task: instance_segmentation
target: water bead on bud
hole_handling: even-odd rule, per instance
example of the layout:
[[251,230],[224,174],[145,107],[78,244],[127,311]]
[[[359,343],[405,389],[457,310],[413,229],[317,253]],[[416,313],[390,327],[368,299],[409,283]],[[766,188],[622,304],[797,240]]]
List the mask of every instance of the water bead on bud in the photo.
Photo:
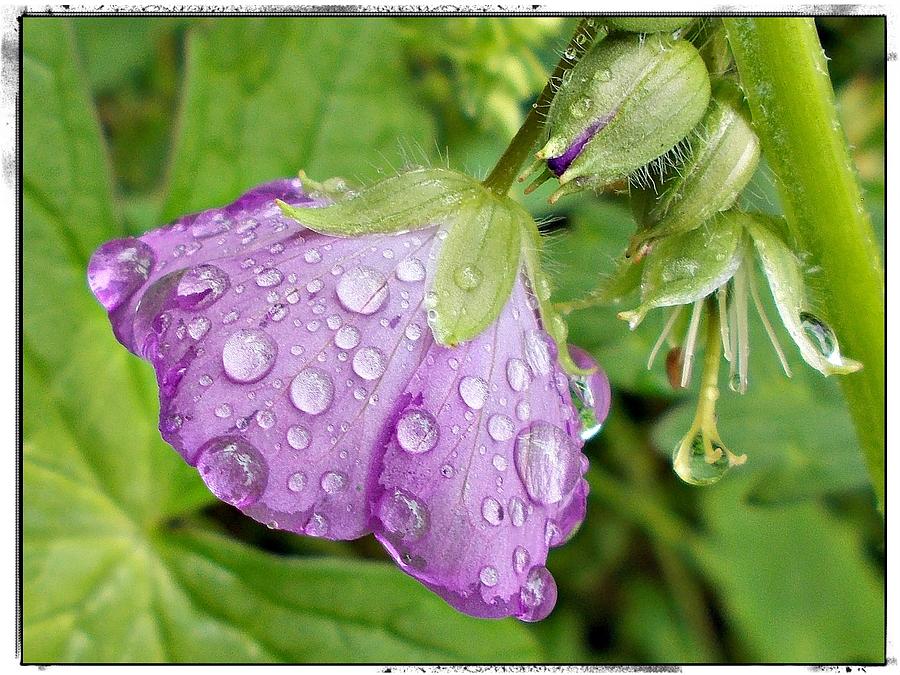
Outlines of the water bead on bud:
[[562,186],[555,196],[584,187],[602,187],[623,179],[649,162],[665,154],[684,138],[700,120],[708,104],[710,93],[709,79],[702,57],[690,43],[657,34],[645,37],[634,34],[619,34],[597,43],[573,68],[571,77],[562,84],[551,105],[546,123],[550,138],[536,156],[539,160],[546,160],[548,169],[558,177]]
[[746,460],[746,455],[736,456],[716,439],[707,438],[702,432],[698,432],[682,439],[673,452],[673,467],[678,476],[687,483],[700,486],[710,485],[718,482],[731,467],[744,464]]
[[720,80],[714,86],[712,100],[706,114],[691,139],[691,148],[687,159],[678,166],[670,169],[661,187],[649,186],[631,189],[632,207],[640,228],[629,245],[629,255],[633,255],[643,246],[655,239],[693,229],[705,223],[716,213],[730,208],[751,178],[757,167],[760,153],[759,140],[753,129],[743,103],[742,91],[732,81]]

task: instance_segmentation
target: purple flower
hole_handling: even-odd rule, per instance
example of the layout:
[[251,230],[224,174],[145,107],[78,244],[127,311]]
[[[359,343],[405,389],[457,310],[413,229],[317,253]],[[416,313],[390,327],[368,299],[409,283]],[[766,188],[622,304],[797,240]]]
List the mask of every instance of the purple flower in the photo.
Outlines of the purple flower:
[[541,329],[534,298],[520,276],[500,317],[475,339],[451,349],[437,344],[432,337],[423,303],[441,240],[437,227],[396,235],[338,238],[315,233],[284,216],[274,200],[305,208],[323,205],[302,192],[299,180],[281,180],[255,188],[229,206],[189,216],[141,237],[107,242],[96,251],[87,269],[91,290],[108,311],[116,337],[131,351],[155,366],[160,392],[160,427],[163,437],[193,466],[216,496],[272,527],[333,539],[352,539],[373,532],[401,568],[464,612],[477,616],[540,620],[554,606],[557,586],[545,566],[548,548],[564,543],[585,516],[587,458],[581,453],[585,405],[601,423],[610,404],[608,386],[602,374],[571,380],[558,368],[555,342]]

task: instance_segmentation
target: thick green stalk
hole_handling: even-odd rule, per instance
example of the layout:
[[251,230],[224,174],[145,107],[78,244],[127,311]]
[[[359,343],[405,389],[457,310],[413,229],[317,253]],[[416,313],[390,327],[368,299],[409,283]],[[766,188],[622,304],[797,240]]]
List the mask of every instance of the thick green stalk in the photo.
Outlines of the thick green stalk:
[[784,210],[794,236],[811,256],[811,264],[821,266],[823,296],[829,321],[838,336],[843,352],[865,364],[862,371],[840,378],[879,505],[883,509],[885,473],[884,282],[882,267],[868,215],[863,205],[861,191],[836,110],[833,90],[813,20],[806,18],[733,18],[723,20],[765,156],[777,177]]

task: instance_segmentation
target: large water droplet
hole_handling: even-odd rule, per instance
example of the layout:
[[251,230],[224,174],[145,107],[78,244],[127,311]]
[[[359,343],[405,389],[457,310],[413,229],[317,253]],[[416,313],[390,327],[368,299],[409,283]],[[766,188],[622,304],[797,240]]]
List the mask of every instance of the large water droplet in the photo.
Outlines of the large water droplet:
[[521,527],[528,517],[529,507],[523,500],[518,497],[512,497],[509,502],[508,507],[512,524],[517,527]]
[[222,357],[223,364],[226,375],[233,381],[239,383],[253,383],[265,377],[270,371],[274,365],[277,353],[277,346],[274,340],[264,331],[260,329],[243,329],[237,331],[228,338],[223,346]]
[[499,526],[503,520],[504,516],[503,508],[499,502],[492,497],[485,497],[481,506],[482,515],[485,521],[494,526]]
[[525,621],[539,621],[549,615],[555,605],[557,597],[557,589],[555,581],[549,571],[544,566],[535,566],[529,572],[520,592],[520,599],[524,611],[518,617]]
[[348,350],[355,348],[359,344],[361,336],[359,330],[355,327],[351,325],[343,325],[335,334],[334,341],[336,346],[341,349]]
[[521,546],[517,546],[513,553],[513,567],[517,574],[521,574],[525,572],[530,562],[530,555],[527,550]]
[[544,504],[556,504],[568,495],[575,486],[580,474],[579,450],[572,442],[571,438],[560,428],[545,422],[536,422],[520,432],[516,439],[514,459],[518,473],[529,495],[533,501]]
[[470,265],[466,265],[457,268],[454,272],[454,283],[461,289],[467,291],[471,291],[475,289],[480,285],[483,278],[483,274],[476,266]]
[[837,339],[831,328],[823,321],[810,312],[801,312],[800,315],[801,326],[823,357],[827,360],[834,363],[833,358],[837,355],[837,364],[841,365]]
[[305,474],[301,472],[295,472],[289,477],[287,485],[288,489],[293,492],[301,492],[305,487],[307,479]]
[[467,406],[475,410],[480,410],[485,405],[488,395],[488,386],[485,380],[479,377],[469,376],[465,376],[460,381],[458,389],[460,396]]
[[297,425],[295,425],[288,428],[286,436],[289,446],[297,450],[303,450],[309,446],[311,439],[310,432],[304,427]]
[[279,285],[283,280],[283,274],[276,268],[267,268],[260,272],[256,277],[256,284],[261,287],[267,288]]
[[336,290],[339,301],[349,311],[367,315],[378,311],[383,305],[389,294],[386,277],[378,270],[368,267],[356,267],[344,273],[338,282]]
[[231,225],[231,221],[226,215],[221,212],[205,212],[198,215],[191,226],[191,233],[196,238],[208,238],[228,231]]
[[329,494],[334,494],[346,489],[347,476],[341,472],[331,471],[323,473],[321,480],[321,486],[324,491]]
[[508,416],[501,414],[495,414],[490,417],[488,421],[488,432],[492,439],[499,442],[505,441],[509,439],[514,435],[515,427],[513,422]]
[[549,335],[543,331],[537,330],[529,330],[524,337],[524,343],[526,359],[534,372],[541,375],[545,375],[549,374],[557,354],[555,345]]
[[187,331],[191,338],[195,340],[200,340],[208,331],[211,326],[211,322],[206,317],[200,316],[192,319],[187,325]]
[[177,305],[182,309],[193,310],[207,308],[216,302],[228,289],[230,285],[230,279],[226,272],[213,265],[200,265],[186,272],[179,281],[176,292]]
[[355,353],[352,364],[354,372],[360,377],[369,381],[377,379],[382,376],[385,371],[387,362],[385,355],[381,350],[374,347],[364,347]]
[[519,392],[525,391],[529,387],[531,380],[531,373],[528,366],[523,360],[516,358],[510,358],[507,363],[506,373],[508,382],[510,386],[514,391]]
[[211,439],[201,448],[196,465],[202,478],[210,490],[220,499],[239,508],[247,507],[257,502],[265,490],[268,478],[268,467],[264,458],[257,449],[241,438],[224,436]]
[[323,515],[319,513],[313,513],[304,527],[304,533],[310,536],[322,537],[327,534],[329,524],[327,518]]
[[378,505],[377,514],[389,536],[408,542],[412,542],[421,538],[428,528],[429,522],[429,516],[428,511],[424,504],[414,497],[400,490],[395,490],[394,492],[383,495]]
[[493,587],[499,582],[499,574],[495,567],[489,566],[485,566],[480,570],[479,577],[482,584],[488,587]]
[[332,379],[326,372],[314,367],[308,367],[301,371],[292,381],[290,389],[291,400],[295,407],[301,411],[313,415],[317,415],[328,409],[332,402],[334,394],[334,384]]
[[403,413],[397,423],[396,434],[398,443],[403,450],[415,454],[419,454],[432,450],[437,444],[439,437],[439,428],[435,419],[429,412],[417,409],[410,409]]
[[593,358],[585,351],[577,347],[570,347],[570,353],[576,365],[585,369],[596,368],[596,372],[589,375],[577,375],[569,377],[569,391],[581,423],[580,439],[587,441],[599,432],[608,414],[611,401],[611,395],[609,382],[605,374],[597,365]]
[[92,256],[88,265],[88,282],[92,292],[101,304],[110,312],[117,308],[130,297],[148,278],[155,261],[153,250],[145,243],[137,239],[130,238],[110,241],[98,248]]
[[398,263],[395,273],[399,280],[405,282],[419,282],[424,280],[426,275],[426,270],[424,265],[419,259],[413,258],[406,258]]
[[710,485],[716,483],[723,477],[730,467],[742,464],[746,461],[746,455],[737,457],[715,439],[710,439],[710,450],[708,451],[703,442],[704,436],[702,432],[698,432],[687,447],[683,447],[681,442],[677,445],[673,453],[673,467],[678,476],[684,481],[693,485]]

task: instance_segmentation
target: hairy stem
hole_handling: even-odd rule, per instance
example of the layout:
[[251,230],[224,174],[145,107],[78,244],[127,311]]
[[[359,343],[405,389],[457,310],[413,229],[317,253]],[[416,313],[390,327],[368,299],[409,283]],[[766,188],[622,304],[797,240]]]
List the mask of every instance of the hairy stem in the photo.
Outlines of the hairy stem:
[[811,254],[812,262],[823,270],[823,293],[827,317],[847,354],[864,363],[864,370],[840,378],[879,505],[883,510],[885,451],[884,277],[874,236],[835,106],[834,94],[813,19],[801,18],[732,18],[723,20],[764,153],[774,170],[788,223],[799,244]]
[[567,46],[566,53],[575,53],[575,58],[562,57],[557,64],[550,78],[518,131],[483,183],[485,187],[499,194],[506,195],[516,178],[522,165],[539,139],[544,127],[544,116],[555,94],[557,87],[556,83],[560,82],[563,74],[574,66],[578,59],[591,45],[597,32],[593,19],[584,19],[579,22]]

